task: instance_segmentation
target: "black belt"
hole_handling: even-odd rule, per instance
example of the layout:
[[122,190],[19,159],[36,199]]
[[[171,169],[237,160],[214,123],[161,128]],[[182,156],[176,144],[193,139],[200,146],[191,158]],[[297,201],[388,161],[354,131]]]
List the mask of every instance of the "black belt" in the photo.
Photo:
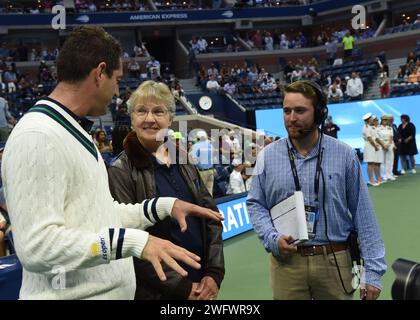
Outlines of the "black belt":
[[325,254],[323,253],[329,254],[333,252],[337,252],[345,250],[349,247],[347,242],[337,242],[335,243],[330,244],[332,245],[327,244],[327,245],[304,246],[298,246],[297,249],[297,253],[303,256],[311,256]]
[[214,168],[210,168],[206,169],[197,169],[200,171],[206,171],[211,170]]

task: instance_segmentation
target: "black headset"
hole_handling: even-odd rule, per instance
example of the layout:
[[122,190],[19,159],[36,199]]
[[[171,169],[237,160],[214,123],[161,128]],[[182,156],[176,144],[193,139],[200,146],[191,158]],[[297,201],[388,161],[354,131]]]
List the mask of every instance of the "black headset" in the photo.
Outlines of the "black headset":
[[324,122],[328,115],[327,99],[321,88],[316,82],[308,80],[300,80],[302,81],[297,81],[299,82],[307,85],[313,88],[318,98],[318,105],[315,106],[315,111],[314,120],[315,124],[320,125]]

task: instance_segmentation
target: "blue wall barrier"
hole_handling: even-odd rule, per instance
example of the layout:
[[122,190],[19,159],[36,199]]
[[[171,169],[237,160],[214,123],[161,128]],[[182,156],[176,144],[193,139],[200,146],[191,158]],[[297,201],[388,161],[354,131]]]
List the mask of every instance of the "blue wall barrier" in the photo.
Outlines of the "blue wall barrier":
[[224,216],[223,227],[223,232],[222,236],[223,240],[227,239],[252,229],[253,228],[252,223],[247,210],[246,205],[246,198],[247,192],[239,194],[225,197],[216,200],[217,205],[219,210]]
[[[109,13],[82,13],[78,14],[66,13],[66,25],[94,24],[99,25],[108,24],[144,24],[156,22],[169,22],[225,20],[267,18],[302,16],[309,14],[309,8],[314,8],[317,13],[322,12],[363,3],[369,1],[357,0],[332,0],[305,6],[287,7],[253,8],[240,8],[209,10],[191,10],[144,12],[127,12],[119,13],[115,12]],[[0,26],[47,26],[51,25],[52,18],[56,15],[50,14],[0,14]]]

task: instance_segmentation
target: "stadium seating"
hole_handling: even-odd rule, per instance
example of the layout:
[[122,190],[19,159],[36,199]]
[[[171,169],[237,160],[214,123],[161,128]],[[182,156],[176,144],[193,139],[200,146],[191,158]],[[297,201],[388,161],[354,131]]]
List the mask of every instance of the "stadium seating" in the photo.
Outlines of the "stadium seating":
[[[391,81],[391,90],[390,97],[410,96],[411,95],[420,94],[420,82],[416,83],[409,83],[402,79],[394,79],[392,80]],[[418,59],[420,59],[420,40],[417,40],[416,43],[415,53]],[[420,27],[420,24],[416,24],[419,25]]]
[[418,23],[416,24],[400,25],[392,27],[386,28],[383,33],[384,35],[397,33],[402,32],[410,31],[412,30],[416,30],[420,28],[420,24]]
[[391,86],[392,88],[390,96],[393,97],[409,96],[411,95],[420,94],[420,83],[408,83],[404,81],[392,80],[391,82]]
[[365,88],[368,88],[377,73],[379,66],[376,60],[372,59],[367,60],[363,58],[362,60],[346,62],[339,66],[327,66],[322,69],[323,78],[330,76],[333,81],[337,76],[344,82],[346,77],[350,77],[352,72],[358,72]]
[[240,94],[236,94],[234,97],[246,110],[251,111],[258,109],[264,109],[277,108],[282,107],[282,98],[280,93],[276,92],[271,92],[267,93],[252,93],[248,94],[244,93]]

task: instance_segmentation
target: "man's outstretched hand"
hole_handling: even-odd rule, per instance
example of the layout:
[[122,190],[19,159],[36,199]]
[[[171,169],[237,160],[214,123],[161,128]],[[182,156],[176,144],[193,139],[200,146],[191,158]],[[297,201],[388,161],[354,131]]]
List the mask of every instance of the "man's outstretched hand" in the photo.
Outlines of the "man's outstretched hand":
[[169,267],[177,272],[184,277],[186,277],[188,273],[174,260],[180,260],[196,269],[200,269],[201,265],[197,262],[200,261],[200,257],[179,246],[176,245],[169,241],[161,239],[150,234],[148,240],[142,252],[141,258],[150,262],[154,268],[161,281],[165,281],[166,277],[161,264],[163,262]]
[[207,208],[201,207],[197,205],[177,199],[174,204],[172,210],[171,214],[178,222],[180,226],[182,232],[186,231],[187,227],[186,221],[185,219],[189,214],[203,218],[210,219],[221,222],[224,218],[220,213]]
[[[200,261],[200,257],[179,246],[176,245],[169,241],[165,240],[149,235],[148,240],[142,252],[141,258],[150,262],[153,266],[157,274],[162,281],[166,281],[166,277],[162,267],[162,262],[181,275],[185,277],[188,273],[175,261],[177,260],[181,261],[196,269],[200,269],[201,265],[197,262]],[[191,215],[197,216],[201,218],[210,219],[220,222],[224,219],[220,213],[207,208],[202,207],[177,199],[172,208],[171,214],[178,222],[183,233],[187,229],[186,216]]]

